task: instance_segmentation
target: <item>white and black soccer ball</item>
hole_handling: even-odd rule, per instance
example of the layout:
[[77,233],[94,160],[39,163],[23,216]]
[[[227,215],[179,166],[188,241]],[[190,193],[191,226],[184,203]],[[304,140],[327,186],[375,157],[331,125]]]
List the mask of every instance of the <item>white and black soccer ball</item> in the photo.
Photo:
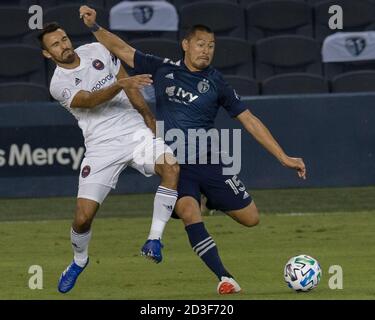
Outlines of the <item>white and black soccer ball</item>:
[[295,256],[289,259],[284,268],[284,278],[289,288],[290,288],[298,292],[309,291],[317,286],[321,280],[322,272],[321,268],[317,260],[307,255],[301,255]]

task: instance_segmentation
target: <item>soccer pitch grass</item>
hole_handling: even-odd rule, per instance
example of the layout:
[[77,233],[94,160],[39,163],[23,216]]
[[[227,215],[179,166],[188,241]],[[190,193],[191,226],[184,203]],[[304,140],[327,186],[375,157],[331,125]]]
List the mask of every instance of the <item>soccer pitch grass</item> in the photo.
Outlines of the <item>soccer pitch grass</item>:
[[[195,300],[220,299],[375,299],[375,275],[373,271],[375,263],[375,187],[362,188],[266,190],[251,192],[261,212],[261,224],[254,228],[245,228],[221,213],[204,217],[207,228],[215,240],[224,263],[228,269],[237,279],[243,290],[239,295],[221,296],[216,294],[217,280],[192,250],[181,222],[173,219],[168,224],[163,241],[165,245],[163,263],[156,265],[139,256],[140,248],[146,239],[151,221],[152,194],[142,195],[113,196],[104,204],[93,225],[93,236],[90,246],[90,264],[80,277],[75,287],[70,293],[63,295],[57,292],[57,280],[72,258],[69,235],[72,214],[74,207],[74,198],[29,199],[0,199],[0,228],[1,248],[0,273],[2,278],[0,282],[0,299],[191,299]],[[283,280],[283,267],[290,257],[301,253],[311,255],[321,263],[323,274],[321,282],[317,288],[307,293],[296,293],[287,287]],[[40,265],[43,270],[43,290],[31,290],[28,286],[29,278],[33,275],[28,272],[30,265]],[[329,268],[333,265],[340,265],[343,270],[343,290],[333,290],[329,288]]]

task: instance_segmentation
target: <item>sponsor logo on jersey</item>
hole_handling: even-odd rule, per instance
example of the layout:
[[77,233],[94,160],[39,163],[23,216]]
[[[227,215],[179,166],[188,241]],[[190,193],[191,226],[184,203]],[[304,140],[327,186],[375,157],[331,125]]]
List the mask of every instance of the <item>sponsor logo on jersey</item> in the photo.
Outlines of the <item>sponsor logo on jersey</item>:
[[91,92],[93,92],[99,90],[109,81],[113,79],[113,75],[112,74],[108,74],[108,75],[97,82],[94,86],[93,88],[92,86]]
[[188,105],[194,101],[198,98],[198,95],[195,95],[190,92],[184,90],[183,88],[174,86],[171,86],[166,88],[166,94],[170,97],[169,100],[174,102],[181,103]]
[[172,73],[170,73],[166,75],[165,78],[171,79],[174,80],[174,74]]
[[199,92],[203,94],[209,91],[210,87],[209,81],[206,79],[204,79],[198,83],[197,88]]
[[96,59],[92,62],[92,66],[97,70],[103,70],[104,68],[104,64],[101,60],[97,59]]
[[82,80],[78,78],[75,78],[75,84],[76,86],[82,82]]
[[139,5],[133,7],[133,15],[137,22],[141,24],[145,24],[151,20],[153,16],[154,11],[152,6],[146,5]]
[[86,178],[90,173],[91,171],[91,167],[88,165],[86,165],[82,170],[81,174],[82,178]]

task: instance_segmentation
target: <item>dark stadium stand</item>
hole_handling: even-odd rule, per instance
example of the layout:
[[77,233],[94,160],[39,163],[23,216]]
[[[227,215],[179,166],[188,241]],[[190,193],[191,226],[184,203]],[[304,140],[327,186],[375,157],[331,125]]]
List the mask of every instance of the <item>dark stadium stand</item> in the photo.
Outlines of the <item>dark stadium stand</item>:
[[301,73],[292,73],[288,74],[285,74],[273,76],[267,79],[262,82],[261,87],[262,94],[266,95],[285,94],[295,94],[328,93],[329,89],[328,81],[321,76],[313,74]]
[[247,38],[251,43],[255,43],[256,41],[267,37],[285,34],[294,34],[312,37],[313,35],[313,12],[311,6],[304,2],[297,2],[294,0],[270,0],[257,2],[247,7],[246,11],[247,31]]
[[153,38],[147,39],[140,39],[129,42],[133,47],[145,53],[153,54],[163,58],[168,58],[174,61],[180,60],[182,57],[182,50],[180,44],[176,41],[171,40],[167,39]]
[[26,35],[31,32],[26,22],[29,18],[28,11],[21,7],[5,7],[0,9],[0,17],[1,25],[8,26],[12,26],[11,28],[7,27],[8,28],[0,28],[0,44],[21,43]]
[[358,71],[341,74],[332,79],[332,93],[357,92],[371,92],[375,91],[375,70],[366,70],[362,71]]
[[[215,32],[216,38],[215,56],[212,65],[220,70],[241,95],[268,94],[310,93],[330,92],[328,84],[332,83],[332,92],[350,92],[375,90],[371,84],[375,67],[375,60],[322,63],[321,51],[322,41],[329,35],[337,31],[364,31],[375,30],[375,0],[198,0],[169,0],[177,8],[179,15],[179,31],[112,31],[142,51],[177,60],[182,57],[181,38],[189,26],[200,23],[210,26]],[[54,69],[54,64],[43,60],[36,37],[37,31],[30,31],[25,23],[29,16],[27,9],[30,5],[41,5],[44,10],[44,22],[55,21],[59,22],[69,35],[75,47],[97,40],[78,18],[78,9],[80,5],[85,4],[95,7],[98,13],[98,23],[104,27],[109,29],[109,14],[112,7],[122,0],[0,0],[0,83],[9,83],[11,91],[20,92],[33,101],[37,99],[45,100],[45,92],[40,86],[47,88]],[[332,5],[342,5],[344,12],[344,30],[329,30],[328,25],[329,15],[328,8]],[[37,85],[34,91],[23,83]],[[9,100],[15,101],[13,96],[9,95]],[[6,99],[7,95],[1,95],[2,99]],[[1,90],[5,91],[3,84]]]
[[330,0],[317,3],[314,9],[315,23],[315,38],[319,41],[323,41],[325,37],[337,31],[330,29],[327,22],[331,16],[328,12],[330,6],[335,5],[340,5],[343,9],[344,14],[343,25],[344,29],[339,31],[345,32],[350,31],[356,31],[375,30],[375,3],[367,0]]
[[105,4],[105,0],[38,0],[39,4],[40,5],[44,8],[50,8],[63,5],[86,5],[98,8],[104,8]]
[[263,39],[258,41],[255,46],[255,72],[257,81],[263,80],[271,76],[284,73],[305,72],[313,74],[322,75],[322,67],[319,43],[313,39],[304,36],[288,35],[278,36]]
[[375,70],[375,61],[373,60],[371,60],[366,61],[345,62],[327,63],[323,63],[324,73],[327,79],[331,79],[337,75],[349,72],[368,70]]
[[[94,37],[88,28],[87,29],[80,18],[79,20],[79,5],[63,5],[51,8],[44,11],[44,21],[47,22],[55,21],[59,23],[65,30],[69,36],[72,41],[89,42],[95,41]],[[101,8],[96,8],[97,14],[97,20],[99,24],[108,29],[108,12]]]
[[237,4],[226,1],[219,1],[215,2],[211,2],[193,3],[182,7],[180,11],[180,38],[190,26],[196,24],[204,24],[210,27],[216,34],[216,36],[230,36],[245,39],[245,24],[244,9]]
[[254,96],[259,94],[259,89],[258,84],[255,79],[254,79],[248,77],[238,76],[228,75],[224,75],[224,79],[233,87],[240,96]]
[[228,37],[217,37],[216,40],[215,53],[214,58],[212,64],[224,74],[247,76],[253,78],[253,59],[252,48],[250,44],[244,40]]
[[42,85],[46,85],[46,74],[44,57],[42,57],[40,49],[32,46],[17,44],[12,45],[0,45],[0,83],[19,82],[28,82]]
[[39,85],[27,82],[16,82],[14,83],[4,83],[0,84],[0,103],[5,102],[29,102],[46,101],[50,101],[50,95],[48,90],[45,85]]

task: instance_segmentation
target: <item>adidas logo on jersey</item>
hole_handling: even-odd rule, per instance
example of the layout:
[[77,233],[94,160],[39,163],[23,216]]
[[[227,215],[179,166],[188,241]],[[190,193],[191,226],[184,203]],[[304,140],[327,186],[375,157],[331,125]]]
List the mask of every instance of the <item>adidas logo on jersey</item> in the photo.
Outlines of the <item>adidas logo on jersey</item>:
[[75,78],[75,84],[76,86],[82,82],[82,80],[78,78]]
[[171,79],[174,80],[174,74],[172,73],[170,73],[166,75],[165,78]]

